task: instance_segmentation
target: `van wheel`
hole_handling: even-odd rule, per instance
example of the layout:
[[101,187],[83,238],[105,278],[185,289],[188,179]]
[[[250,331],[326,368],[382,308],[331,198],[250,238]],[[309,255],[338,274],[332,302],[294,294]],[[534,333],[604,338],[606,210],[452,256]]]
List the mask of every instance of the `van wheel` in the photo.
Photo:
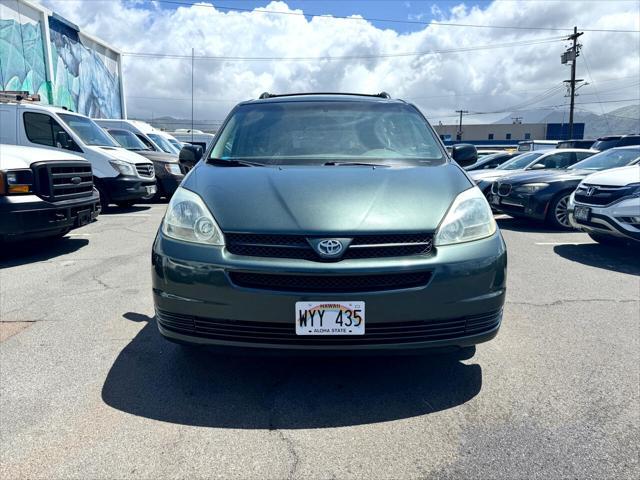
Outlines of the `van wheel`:
[[101,211],[104,212],[108,209],[109,205],[109,198],[106,192],[101,186],[95,185],[100,195],[100,201]]
[[547,222],[556,228],[568,230],[573,228],[569,222],[568,209],[568,204],[571,193],[569,192],[564,192],[555,197],[551,202],[547,215]]

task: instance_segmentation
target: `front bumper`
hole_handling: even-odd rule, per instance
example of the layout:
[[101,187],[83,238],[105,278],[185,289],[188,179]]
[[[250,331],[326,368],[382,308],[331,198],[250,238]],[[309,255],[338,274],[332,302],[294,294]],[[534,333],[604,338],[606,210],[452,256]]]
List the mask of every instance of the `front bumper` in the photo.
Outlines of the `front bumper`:
[[[593,233],[603,235],[608,235],[640,242],[640,229],[622,221],[621,218],[628,217],[640,216],[640,198],[636,197],[627,198],[606,207],[602,207],[578,203],[576,203],[572,194],[568,206],[569,221],[573,227],[588,233]],[[577,205],[589,208],[589,215],[588,219],[577,220],[574,214],[575,208]]]
[[[153,246],[152,263],[153,294],[159,330],[164,336],[177,341],[225,346],[271,349],[352,351],[367,350],[418,350],[450,346],[466,346],[489,340],[496,335],[500,326],[506,290],[506,248],[500,233],[479,241],[437,248],[432,255],[398,258],[355,260],[327,263],[299,260],[237,256],[221,248],[178,242],[168,238],[159,232]],[[231,276],[238,272],[245,273],[322,276],[345,276],[429,272],[429,282],[418,287],[383,291],[364,291],[356,293],[305,293],[242,287],[232,281]],[[364,336],[324,337],[295,336],[294,317],[296,301],[365,301],[366,327]],[[394,334],[382,335],[378,332],[385,330]]]
[[96,219],[100,211],[99,193],[94,189],[92,196],[57,202],[48,202],[35,195],[0,196],[0,238],[8,241],[29,238],[37,238],[51,236],[69,229],[77,228]]
[[100,180],[106,189],[110,200],[114,202],[136,200],[138,200],[150,197],[147,187],[153,186],[157,188],[155,177],[150,179],[145,179],[135,176],[129,176],[119,175],[116,177],[101,178]]
[[[164,173],[160,174],[156,173],[156,178],[158,186],[159,192],[163,195],[167,197],[171,197],[175,192],[178,187],[184,178],[184,175],[178,175],[167,173],[165,169]],[[162,169],[164,170],[164,166]]]
[[503,196],[489,192],[487,197],[490,205],[496,211],[510,215],[522,217],[526,217],[538,220],[543,220],[546,218],[549,205],[554,196],[555,192],[538,192],[531,194],[512,192],[508,196]]

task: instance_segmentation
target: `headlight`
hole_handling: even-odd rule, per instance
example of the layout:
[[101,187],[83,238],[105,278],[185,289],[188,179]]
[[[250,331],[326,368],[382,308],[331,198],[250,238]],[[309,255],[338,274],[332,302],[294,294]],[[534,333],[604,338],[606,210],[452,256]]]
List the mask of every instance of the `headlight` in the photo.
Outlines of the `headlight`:
[[496,224],[488,203],[482,193],[476,186],[459,194],[449,209],[436,234],[434,242],[436,246],[446,245],[471,241],[491,236],[496,230]]
[[519,186],[513,189],[517,192],[522,193],[534,193],[538,191],[548,187],[550,185],[546,183],[530,183],[532,184],[527,184]]
[[178,164],[170,163],[168,163],[164,165],[164,166],[167,172],[173,175],[181,175],[182,173]]
[[32,192],[33,180],[33,174],[31,170],[24,169],[26,170],[11,170],[0,172],[0,195],[25,194]]
[[224,246],[224,239],[222,233],[210,212],[200,197],[195,193],[183,188],[179,187],[175,192],[170,201],[162,224],[162,232],[169,237],[180,240],[189,242],[220,246]]
[[137,174],[135,169],[133,165],[129,164],[129,163],[118,160],[110,160],[109,162],[113,168],[123,175],[131,176],[135,176]]

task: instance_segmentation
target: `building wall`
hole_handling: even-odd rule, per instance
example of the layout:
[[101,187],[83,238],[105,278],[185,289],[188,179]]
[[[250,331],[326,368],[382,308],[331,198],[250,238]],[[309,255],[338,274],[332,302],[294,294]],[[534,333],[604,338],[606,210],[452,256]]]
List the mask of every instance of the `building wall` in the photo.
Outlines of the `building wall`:
[[[519,141],[532,139],[545,139],[547,124],[473,124],[463,125],[462,141],[486,141],[490,140],[499,141]],[[457,140],[458,125],[437,125],[435,128],[438,134],[450,138],[450,140]]]
[[23,0],[3,0],[0,4],[0,83],[3,90],[22,90],[40,94],[44,102],[63,107],[96,118],[125,118],[120,58],[120,54],[100,41],[82,33],[74,24],[46,9]]

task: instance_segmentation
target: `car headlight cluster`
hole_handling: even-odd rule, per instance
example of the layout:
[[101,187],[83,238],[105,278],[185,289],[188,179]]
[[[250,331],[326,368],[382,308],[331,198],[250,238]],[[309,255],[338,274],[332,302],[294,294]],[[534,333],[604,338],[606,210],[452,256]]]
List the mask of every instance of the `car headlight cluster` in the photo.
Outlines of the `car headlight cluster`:
[[436,246],[440,246],[471,241],[487,237],[495,233],[497,227],[490,206],[479,188],[474,187],[459,194],[448,211],[435,236],[434,242]]
[[31,193],[33,185],[33,172],[30,170],[23,169],[25,170],[14,170],[0,171],[0,195],[10,195]]
[[178,175],[182,174],[179,164],[175,163],[168,163],[164,165],[164,167],[167,172],[173,175]]
[[199,195],[179,186],[172,197],[167,209],[162,225],[162,231],[167,236],[179,240],[196,243],[219,246],[224,246],[224,238],[221,231],[212,215]]
[[118,171],[121,175],[133,176],[138,175],[133,165],[129,163],[118,160],[110,160],[109,162],[114,169]]
[[527,193],[531,194],[548,187],[550,185],[546,183],[532,183],[530,184],[525,184],[514,188],[514,192],[515,191],[519,193]]

